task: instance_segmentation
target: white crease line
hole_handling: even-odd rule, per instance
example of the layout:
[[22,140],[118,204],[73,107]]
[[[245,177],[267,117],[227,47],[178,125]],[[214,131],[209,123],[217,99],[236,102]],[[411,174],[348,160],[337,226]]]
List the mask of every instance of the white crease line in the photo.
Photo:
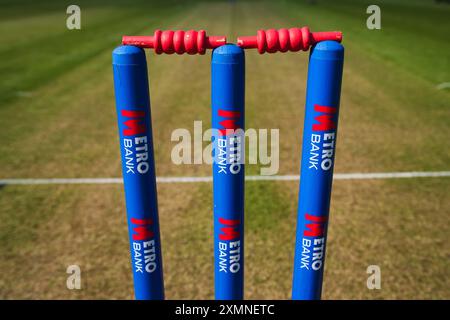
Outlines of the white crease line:
[[123,183],[121,178],[51,178],[47,179],[0,179],[0,185],[35,185],[56,184],[121,184]]
[[[0,185],[37,185],[60,184],[123,184],[122,178],[52,178],[50,179],[0,179]],[[450,171],[441,171],[437,172],[397,172],[375,173],[338,173],[334,174],[334,180],[357,180],[411,178],[442,177],[450,177]],[[188,183],[211,182],[213,177],[209,176],[210,177],[157,177],[157,183]],[[299,175],[278,175],[276,176],[246,176],[246,181],[295,181],[299,180]]]
[[334,174],[334,179],[339,180],[349,180],[372,179],[384,179],[407,178],[432,177],[450,177],[450,171],[441,171],[437,172],[408,172],[374,173],[348,173],[340,174],[338,173]]
[[435,87],[439,90],[450,88],[450,82],[444,82],[440,84]]

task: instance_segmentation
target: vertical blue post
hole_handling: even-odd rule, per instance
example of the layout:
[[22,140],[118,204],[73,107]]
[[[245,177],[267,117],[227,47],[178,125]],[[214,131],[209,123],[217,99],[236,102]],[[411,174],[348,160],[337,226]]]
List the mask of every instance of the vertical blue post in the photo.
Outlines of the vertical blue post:
[[120,46],[113,51],[113,64],[114,82],[122,163],[122,168],[125,192],[128,225],[129,233],[132,268],[134,281],[135,297],[140,300],[159,299],[164,299],[164,289],[158,211],[156,182],[150,107],[146,59],[143,49],[132,46]]
[[212,89],[213,169],[213,190],[215,273],[215,298],[221,300],[243,299],[244,253],[244,236],[243,232],[244,216],[244,125],[245,114],[244,101],[245,69],[245,60],[244,51],[236,45],[228,44],[214,49],[212,56],[212,77],[211,81]]
[[306,104],[303,138],[300,187],[296,239],[293,281],[292,298],[296,300],[313,300],[321,298],[328,221],[335,154],[339,107],[344,55],[344,49],[342,45],[333,41],[325,41],[317,44],[311,51],[309,63]]

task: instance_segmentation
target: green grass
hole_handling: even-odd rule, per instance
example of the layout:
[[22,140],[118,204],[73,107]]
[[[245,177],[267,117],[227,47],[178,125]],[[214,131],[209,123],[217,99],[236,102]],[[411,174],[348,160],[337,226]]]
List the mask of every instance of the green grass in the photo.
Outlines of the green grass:
[[450,13],[450,6],[445,4],[437,4],[433,1],[417,1],[413,3],[409,1],[376,1],[381,9],[381,30],[370,30],[365,27],[368,16],[365,9],[374,2],[363,0],[354,1],[350,0],[334,1],[330,0],[319,0],[317,5],[301,5],[293,1],[289,8],[295,8],[290,11],[294,17],[300,17],[299,21],[316,29],[335,29],[344,31],[344,42],[351,45],[351,48],[357,47],[361,55],[377,56],[383,60],[387,65],[400,67],[414,75],[425,79],[436,85],[449,79],[450,59],[446,53],[450,51],[450,44],[446,39],[450,29],[450,22],[447,18]]
[[[346,1],[318,0],[315,6],[303,1],[265,2],[215,2],[111,1],[81,1],[82,31],[69,31],[65,27],[67,1],[33,1],[1,1],[0,87],[0,178],[95,177],[120,177],[120,163],[112,82],[111,53],[123,34],[151,34],[155,28],[206,29],[209,34],[225,34],[231,42],[239,35],[253,35],[258,29],[309,25],[312,30],[343,30],[346,56],[335,172],[370,172],[448,170],[450,160],[448,90],[436,90],[436,84],[450,81],[447,33],[450,27],[448,17],[450,6],[429,1],[378,1],[382,11],[382,30],[369,31],[365,26],[367,1]],[[90,186],[56,186],[2,186],[0,193],[0,298],[133,298],[122,185]],[[338,181],[334,182],[323,298],[343,299],[418,298],[449,298],[448,236],[449,178],[377,181]],[[211,184],[159,184],[159,201],[167,298],[213,298]],[[298,189],[298,182],[253,182],[246,182],[246,298],[289,298],[290,294]],[[307,67],[307,53],[260,55],[253,51],[246,51],[246,127],[251,128],[280,128],[280,174],[298,174],[299,169]],[[203,120],[204,129],[210,125],[209,56],[159,56],[149,52],[148,56],[157,172],[159,176],[208,176],[212,172],[208,165],[175,166],[170,162],[171,132],[178,128],[193,129],[193,120]],[[82,269],[83,290],[76,292],[65,289],[66,267],[78,263]],[[365,287],[366,269],[369,264],[379,264],[382,270],[382,291],[370,291]],[[258,174],[260,165],[247,165],[246,174]]]
[[[4,35],[2,44],[0,48],[0,59],[5,62],[0,65],[0,72],[4,75],[0,81],[0,108],[23,92],[29,92],[56,79],[62,75],[95,57],[117,44],[122,34],[129,33],[137,33],[147,30],[151,30],[151,26],[159,23],[158,16],[179,12],[180,6],[165,6],[159,1],[147,2],[141,1],[132,6],[127,6],[125,1],[83,1],[78,4],[81,9],[81,30],[67,30],[65,21],[67,17],[65,3],[54,1],[48,3],[34,14],[29,16],[11,19],[6,16],[0,25],[0,32]],[[23,8],[15,6],[9,9],[18,11]],[[149,10],[156,14],[149,19],[148,15]]]
[[[443,40],[450,29],[450,23],[444,16],[450,12],[450,6],[435,4],[431,1],[418,2],[411,6],[408,2],[380,2],[382,23],[382,30],[368,30],[365,26],[365,9],[370,2],[364,1],[322,1],[317,5],[300,5],[292,3],[285,7],[286,13],[315,30],[337,29],[344,31],[344,41],[346,48],[346,57],[343,88],[343,118],[351,117],[350,122],[362,121],[361,126],[343,127],[343,131],[351,130],[349,136],[354,137],[352,150],[343,150],[347,152],[356,153],[357,158],[377,159],[368,165],[371,171],[381,171],[389,168],[394,171],[422,169],[423,170],[445,170],[450,160],[448,148],[443,148],[437,141],[450,133],[448,122],[450,115],[448,104],[448,91],[439,91],[436,87],[439,83],[447,82],[450,77],[449,58],[444,52],[450,52],[449,42]],[[350,111],[347,106],[350,102],[353,107]],[[442,141],[448,147],[449,143]]]

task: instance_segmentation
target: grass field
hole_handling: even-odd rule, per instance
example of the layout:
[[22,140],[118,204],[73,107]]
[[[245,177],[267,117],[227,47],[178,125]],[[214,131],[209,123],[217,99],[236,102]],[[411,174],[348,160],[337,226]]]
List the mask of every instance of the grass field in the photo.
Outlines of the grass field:
[[[122,34],[151,34],[155,28],[206,29],[209,34],[227,35],[232,42],[239,35],[254,35],[257,29],[308,25],[313,30],[343,30],[346,52],[335,172],[449,171],[450,167],[450,92],[436,88],[441,83],[450,81],[449,5],[426,1],[377,1],[382,11],[382,29],[373,31],[366,29],[366,8],[372,1],[319,0],[312,6],[308,1],[250,2],[238,1],[172,2],[78,1],[82,14],[82,30],[70,31],[65,28],[67,1],[0,1],[0,140],[0,178],[49,178],[120,177],[121,170],[112,79],[111,52],[119,43]],[[131,299],[133,295],[123,192],[121,184],[100,185],[0,185],[0,298],[19,299]],[[324,283],[324,299],[450,299],[450,222],[450,178],[415,178],[386,180],[339,180],[334,182]],[[212,196],[210,183],[182,184],[158,185],[166,292],[168,299],[213,299]],[[246,260],[245,297],[249,299],[286,299],[290,298],[298,182],[253,181],[246,183]],[[210,125],[209,56],[159,56],[148,54],[157,176],[210,176],[211,170],[209,165],[175,166],[171,161],[171,132],[177,128],[193,129],[193,120],[204,120],[204,127]],[[307,53],[263,55],[247,51],[246,128],[280,128],[280,174],[298,174],[299,168],[307,66]],[[82,290],[67,290],[66,285],[66,267],[77,263],[82,269]],[[366,268],[371,264],[380,265],[382,274],[382,290],[368,290]],[[258,174],[259,166],[249,164],[247,174]]]

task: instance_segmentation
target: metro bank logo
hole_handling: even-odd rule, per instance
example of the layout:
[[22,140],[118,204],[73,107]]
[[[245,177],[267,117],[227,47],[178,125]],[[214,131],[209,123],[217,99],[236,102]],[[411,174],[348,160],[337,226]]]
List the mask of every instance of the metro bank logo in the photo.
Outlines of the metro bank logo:
[[312,131],[326,131],[335,130],[337,126],[336,123],[336,114],[337,110],[335,107],[323,106],[316,104],[314,106],[314,111],[321,114],[321,115],[315,117],[316,123],[312,125]]
[[123,130],[123,135],[126,136],[133,136],[141,134],[146,134],[147,130],[145,123],[145,115],[146,117],[145,111],[125,110],[121,110],[121,114],[123,117],[130,118],[123,122],[125,128]]
[[219,109],[218,112],[218,116],[225,118],[226,119],[219,122],[219,124],[224,128],[218,129],[218,130],[221,136],[227,136],[227,134],[234,133],[234,131],[240,128],[236,121],[240,119],[241,115],[241,112],[237,111],[229,111],[221,109]]
[[245,136],[240,124],[243,115],[241,111],[233,111],[218,109],[217,111],[218,121],[217,128],[214,128],[214,147],[213,151],[214,159],[214,163],[217,165],[218,173],[223,174],[231,174],[233,175],[241,173],[241,165],[243,164],[245,152],[244,148],[245,142]]
[[331,172],[334,162],[334,154],[336,137],[337,121],[337,117],[338,111],[336,107],[325,106],[314,104],[314,111],[310,138],[311,146],[309,154],[309,163],[308,170],[315,170],[324,172],[326,171]]
[[239,229],[240,225],[240,220],[225,219],[220,217],[218,220],[221,225],[220,230],[219,239],[222,240],[229,241],[238,240],[240,237],[240,233]]
[[324,216],[314,216],[307,213],[305,215],[305,228],[303,234],[304,236],[311,237],[320,237],[324,236],[326,222],[327,224],[328,217]]
[[131,218],[130,220],[132,232],[131,233],[132,242],[131,247],[131,251],[134,269],[134,272],[142,274],[154,272],[158,267],[156,245],[155,233],[151,228],[153,225],[153,220],[148,218],[144,219]]
[[121,135],[122,143],[121,141],[124,169],[124,173],[132,175],[137,174],[146,174],[150,168],[149,155],[149,151],[151,147],[149,139],[151,132],[148,131],[149,127],[146,120],[147,116],[146,111],[140,110],[127,110],[123,109],[121,112],[121,121],[123,121],[121,128]]
[[301,251],[301,269],[316,271],[321,270],[325,256],[325,242],[326,224],[329,217],[323,216],[316,216],[306,213],[304,217],[305,219]]
[[154,236],[154,232],[150,229],[153,224],[153,223],[152,219],[140,219],[132,218],[130,219],[132,226],[133,233],[132,235],[132,239],[136,241],[146,241],[152,239]]
[[218,236],[219,240],[217,244],[218,253],[216,262],[218,262],[219,272],[228,273],[238,273],[241,269],[241,251],[240,228],[241,222],[238,218],[236,220],[219,217],[218,221],[219,225],[219,234]]

